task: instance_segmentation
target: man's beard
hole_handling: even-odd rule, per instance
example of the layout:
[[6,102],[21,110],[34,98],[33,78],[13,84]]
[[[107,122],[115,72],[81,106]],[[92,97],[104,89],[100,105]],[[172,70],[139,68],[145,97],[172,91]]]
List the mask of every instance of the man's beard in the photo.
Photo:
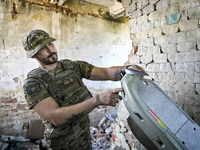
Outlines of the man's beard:
[[[50,53],[50,55],[46,58],[41,58],[37,56],[36,56],[38,60],[44,64],[45,65],[50,65],[56,63],[58,61],[58,57],[56,52],[52,52],[54,53]],[[55,55],[55,57],[52,57],[52,55]]]

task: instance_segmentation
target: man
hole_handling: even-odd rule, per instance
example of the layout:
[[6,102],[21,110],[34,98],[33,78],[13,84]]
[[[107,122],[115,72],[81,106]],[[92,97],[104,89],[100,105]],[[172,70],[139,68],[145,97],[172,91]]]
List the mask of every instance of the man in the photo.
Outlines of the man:
[[[91,150],[91,139],[90,135],[88,114],[99,105],[114,106],[123,98],[119,94],[122,90],[120,87],[98,95],[96,97],[92,97],[86,86],[82,83],[82,78],[86,78],[92,80],[107,80],[118,81],[121,79],[120,72],[125,70],[125,66],[119,66],[107,68],[102,68],[96,67],[86,62],[80,61],[73,61],[65,59],[65,60],[58,61],[57,51],[53,43],[56,39],[49,36],[49,34],[42,30],[33,30],[25,36],[22,42],[28,58],[36,59],[41,66],[29,72],[25,81],[24,88],[25,97],[30,109],[32,109],[43,118],[43,122],[46,128],[44,135],[44,140],[48,149],[59,150]],[[144,71],[141,67],[136,66],[132,66],[132,69]]]

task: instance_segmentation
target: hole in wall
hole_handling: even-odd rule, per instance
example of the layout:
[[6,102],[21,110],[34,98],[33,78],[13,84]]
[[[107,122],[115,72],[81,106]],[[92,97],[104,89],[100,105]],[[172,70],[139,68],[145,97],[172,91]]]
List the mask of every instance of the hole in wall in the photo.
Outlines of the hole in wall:
[[156,11],[156,6],[157,5],[153,4],[154,8],[154,11]]
[[168,58],[167,60],[168,64],[170,62]]
[[200,50],[198,48],[198,44],[196,44],[196,50]]
[[141,13],[141,16],[143,16],[143,11],[144,10],[140,9]]

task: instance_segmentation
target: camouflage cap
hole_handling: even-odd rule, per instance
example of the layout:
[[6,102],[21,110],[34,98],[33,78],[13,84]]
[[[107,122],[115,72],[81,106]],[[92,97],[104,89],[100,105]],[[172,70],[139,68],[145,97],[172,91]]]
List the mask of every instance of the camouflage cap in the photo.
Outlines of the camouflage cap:
[[41,49],[45,47],[45,45],[56,40],[57,39],[55,39],[51,37],[50,37],[48,33],[42,30],[36,29],[37,30],[33,30],[30,32],[23,38],[22,43],[24,47],[25,51],[26,49],[26,54],[27,58],[31,58],[32,57]]

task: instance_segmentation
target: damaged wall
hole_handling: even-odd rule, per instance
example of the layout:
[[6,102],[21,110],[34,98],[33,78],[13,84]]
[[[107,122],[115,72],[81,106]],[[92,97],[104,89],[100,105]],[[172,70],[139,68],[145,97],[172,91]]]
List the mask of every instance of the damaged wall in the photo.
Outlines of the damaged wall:
[[[38,63],[34,60],[26,58],[24,50],[21,43],[23,36],[33,29],[39,28],[45,30],[58,40],[55,43],[58,53],[59,59],[66,58],[76,60],[85,60],[97,66],[104,67],[115,65],[122,65],[127,61],[127,57],[130,52],[131,48],[130,32],[126,24],[114,22],[93,17],[93,16],[67,14],[63,14],[55,11],[49,7],[41,6],[35,4],[27,3],[23,1],[9,1],[0,1],[0,71],[0,101],[1,105],[0,114],[0,134],[23,135],[26,133],[22,130],[22,125],[31,119],[39,117],[32,111],[29,111],[23,94],[23,81],[29,71],[38,66]],[[119,87],[120,83],[94,82],[93,83],[85,81],[94,95],[95,94],[112,88]],[[98,114],[99,111],[93,112]]]
[[[132,44],[132,51],[129,56],[129,63],[133,64],[137,64],[143,67],[149,73],[149,78],[153,80],[187,113],[193,118],[196,123],[200,125],[200,1],[198,0],[123,0],[122,3],[126,11],[126,16],[130,19],[128,25],[130,29]],[[136,138],[129,144],[129,138],[120,130],[120,136],[116,136],[114,141],[112,139],[111,149],[116,149],[116,148],[129,150],[130,149],[137,149],[139,150],[144,149],[140,143],[136,143],[137,139]],[[118,111],[118,118],[125,123],[127,128],[128,125],[126,120],[129,114],[125,107],[123,102],[121,102]],[[116,126],[112,133],[116,135],[115,132],[117,127]],[[130,146],[125,145],[125,140]],[[171,21],[170,17],[175,18]],[[180,15],[180,18],[176,17]]]
[[[150,79],[154,80],[164,91],[196,121],[200,126],[200,41],[200,0],[173,0],[169,1],[163,0],[144,0],[140,1],[136,0],[124,0],[123,5],[126,10],[126,16],[130,18],[128,25],[130,29],[132,42],[132,51],[129,57],[129,62],[132,64],[137,64],[145,68],[150,76]],[[121,102],[121,109],[119,109],[119,115],[121,115],[121,119],[126,118],[127,111]],[[171,23],[170,17],[175,14],[179,16],[180,14],[180,18]]]

